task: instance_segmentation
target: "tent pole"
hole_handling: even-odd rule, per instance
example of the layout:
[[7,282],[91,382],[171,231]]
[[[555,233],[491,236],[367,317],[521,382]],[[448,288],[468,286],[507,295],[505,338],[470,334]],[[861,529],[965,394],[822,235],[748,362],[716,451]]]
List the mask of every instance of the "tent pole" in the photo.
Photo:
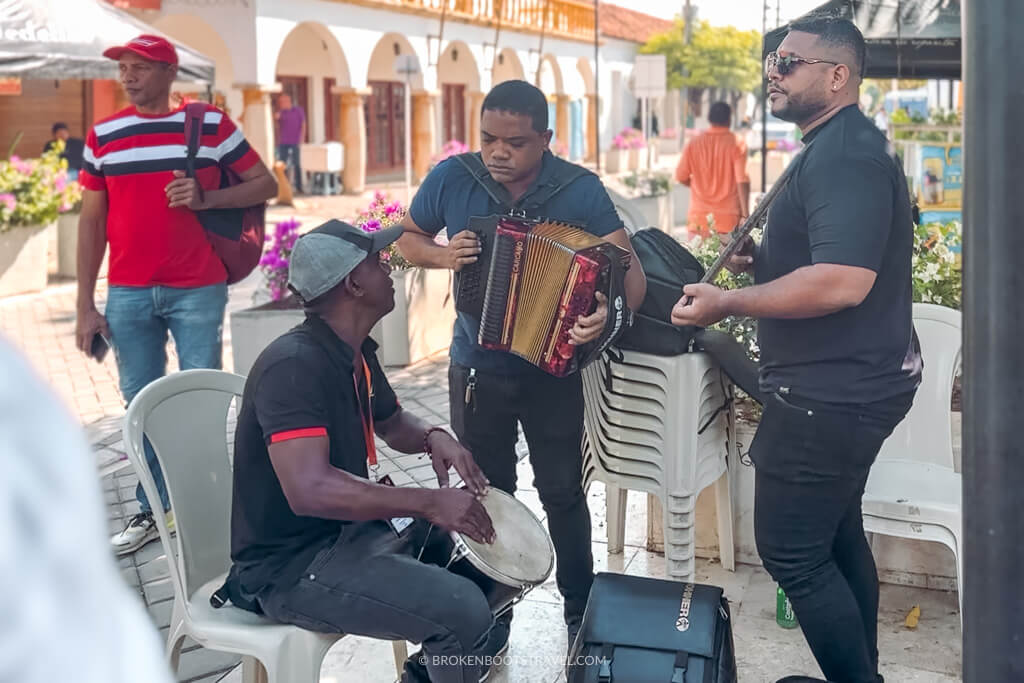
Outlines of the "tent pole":
[[1024,665],[1024,615],[1019,598],[1020,571],[1024,563],[1024,519],[1020,504],[1024,481],[1024,463],[1021,459],[1019,404],[1024,390],[1024,365],[1020,361],[1020,341],[1024,336],[1024,316],[1020,316],[1020,292],[1024,286],[1024,270],[1020,269],[1019,255],[1024,249],[1024,204],[1019,197],[1024,161],[1017,152],[1024,145],[1019,106],[1024,93],[1024,83],[1015,75],[1024,58],[1024,44],[1018,31],[1024,23],[1024,4],[1018,0],[969,0],[963,4],[963,83],[965,92],[964,198],[963,503],[963,681],[969,683],[1020,680]]

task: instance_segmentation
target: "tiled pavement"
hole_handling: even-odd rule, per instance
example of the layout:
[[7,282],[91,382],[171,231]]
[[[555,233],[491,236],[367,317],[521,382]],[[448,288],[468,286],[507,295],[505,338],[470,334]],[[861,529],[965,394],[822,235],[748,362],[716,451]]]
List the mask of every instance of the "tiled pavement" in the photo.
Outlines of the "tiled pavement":
[[[0,300],[0,332],[22,349],[83,424],[94,447],[112,532],[120,530],[126,518],[139,508],[134,496],[136,478],[124,462],[119,423],[123,413],[112,355],[102,365],[86,359],[73,347],[75,289],[72,283],[58,283],[43,293]],[[947,683],[960,680],[960,637],[955,594],[883,585],[880,624],[881,661],[887,681]],[[743,683],[774,681],[786,673],[816,674],[816,668],[799,632],[779,629],[774,622],[774,584],[760,567],[742,566],[730,574],[712,560],[698,562],[698,580],[724,585],[733,607],[737,654]],[[544,682],[563,681],[558,660],[565,653],[559,601],[553,578],[530,593],[518,610],[511,637],[511,663],[495,672],[493,681]],[[594,521],[593,540],[596,569],[657,576],[663,573],[664,557],[645,551],[646,509],[644,497],[631,493],[628,515],[625,553],[610,556],[605,545],[603,486],[596,484],[588,495]],[[389,643],[346,636],[326,655],[320,683],[394,680]],[[167,563],[159,542],[155,542],[120,560],[121,572],[147,606],[156,626],[166,635],[173,601]],[[447,424],[446,359],[438,357],[408,368],[388,371],[405,407],[436,424]],[[180,681],[241,681],[236,657],[200,648],[193,643],[183,653],[179,675]],[[433,485],[433,471],[425,458],[415,455],[399,455],[383,447],[380,467],[400,485]],[[305,211],[275,209],[270,214],[277,218],[298,214],[310,228],[327,215],[352,215],[352,199],[327,198],[306,206]],[[529,463],[520,461],[520,498],[543,520],[544,514],[533,486]],[[250,305],[259,286],[259,275],[231,289],[229,312]],[[914,632],[903,627],[903,617],[914,604],[922,608],[921,624]],[[224,368],[231,368],[230,333],[226,325]],[[176,368],[173,350],[169,347],[169,370]],[[97,294],[101,302],[105,292],[101,284]],[[520,456],[526,456],[525,443],[520,443]]]

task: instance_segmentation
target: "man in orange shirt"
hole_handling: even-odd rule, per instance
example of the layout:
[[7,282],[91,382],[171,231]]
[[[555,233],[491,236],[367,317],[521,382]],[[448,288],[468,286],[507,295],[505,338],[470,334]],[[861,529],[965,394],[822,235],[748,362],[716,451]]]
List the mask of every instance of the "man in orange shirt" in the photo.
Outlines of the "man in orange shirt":
[[689,234],[710,235],[708,213],[713,216],[715,232],[728,233],[748,215],[750,186],[746,170],[746,144],[729,129],[733,110],[726,102],[715,102],[709,110],[710,129],[700,135],[686,146],[675,175],[677,181],[691,188],[691,202],[687,221]]

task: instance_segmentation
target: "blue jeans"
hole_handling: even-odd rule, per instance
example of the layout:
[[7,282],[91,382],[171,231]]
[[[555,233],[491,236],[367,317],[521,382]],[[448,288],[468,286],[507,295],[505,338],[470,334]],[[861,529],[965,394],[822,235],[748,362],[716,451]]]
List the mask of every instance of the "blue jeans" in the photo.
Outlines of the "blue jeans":
[[[162,286],[146,287],[110,286],[105,313],[110,330],[118,368],[120,389],[127,406],[146,385],[166,374],[166,347],[168,330],[174,338],[180,369],[221,369],[222,330],[227,297],[227,285],[222,283],[203,287],[183,289]],[[171,509],[163,476],[151,444],[146,438],[144,445],[147,463],[154,479],[165,511]],[[140,483],[135,492],[143,512],[150,512],[152,508]]]
[[286,167],[286,173],[296,192],[302,192],[302,182],[303,180],[300,159],[299,144],[279,144],[277,147],[277,159],[285,163]]

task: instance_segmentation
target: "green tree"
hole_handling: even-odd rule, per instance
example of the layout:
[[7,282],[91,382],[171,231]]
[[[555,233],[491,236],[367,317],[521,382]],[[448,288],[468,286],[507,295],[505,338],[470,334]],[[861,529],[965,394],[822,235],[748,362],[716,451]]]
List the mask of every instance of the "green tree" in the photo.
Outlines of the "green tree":
[[672,29],[653,36],[639,51],[644,54],[666,54],[667,82],[670,89],[689,88],[717,88],[737,93],[753,92],[760,84],[762,71],[760,58],[761,36],[757,31],[741,31],[732,26],[722,27],[712,27],[706,20],[695,27],[690,45],[684,45],[684,22],[677,18]]

